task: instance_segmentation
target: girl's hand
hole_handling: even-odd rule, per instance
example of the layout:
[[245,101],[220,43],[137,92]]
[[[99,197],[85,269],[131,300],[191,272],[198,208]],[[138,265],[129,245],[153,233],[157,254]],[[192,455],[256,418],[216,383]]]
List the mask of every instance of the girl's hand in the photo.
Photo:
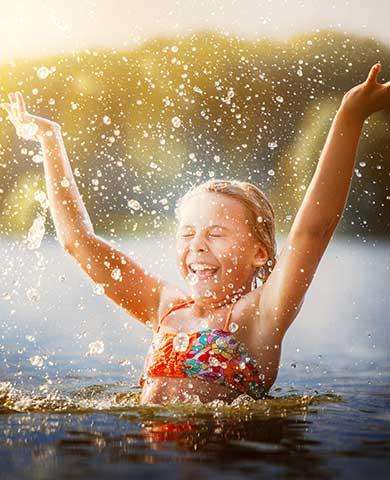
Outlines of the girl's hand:
[[367,78],[364,82],[355,86],[344,95],[341,106],[348,114],[362,121],[363,121],[375,112],[382,110],[390,111],[390,81],[384,84],[377,83],[377,77],[381,69],[381,64],[377,63],[371,68]]
[[4,108],[8,113],[10,121],[12,122],[16,129],[17,135],[27,140],[31,140],[40,142],[46,134],[52,135],[56,129],[60,129],[60,125],[50,120],[37,116],[28,113],[25,104],[22,93],[18,91],[18,92],[8,94],[10,103],[1,103],[0,107]]

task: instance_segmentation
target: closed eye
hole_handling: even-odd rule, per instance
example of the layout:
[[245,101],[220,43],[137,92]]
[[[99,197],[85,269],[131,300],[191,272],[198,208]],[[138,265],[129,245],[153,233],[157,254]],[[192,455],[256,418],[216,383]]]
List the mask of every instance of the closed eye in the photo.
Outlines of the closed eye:
[[[209,234],[209,237],[215,238],[219,238],[223,237],[223,235],[213,234]],[[182,234],[181,237],[184,238],[188,238],[193,237],[193,234]]]
[[[188,238],[194,236],[194,233],[183,233],[179,235],[183,238]],[[225,236],[223,234],[213,233],[209,233],[208,236],[211,237],[217,238]]]

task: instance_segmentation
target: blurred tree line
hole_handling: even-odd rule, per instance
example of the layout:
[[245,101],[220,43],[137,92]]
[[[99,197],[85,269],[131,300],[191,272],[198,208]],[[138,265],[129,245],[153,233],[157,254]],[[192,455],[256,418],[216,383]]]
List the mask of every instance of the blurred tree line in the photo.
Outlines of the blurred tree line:
[[[11,61],[0,66],[1,101],[8,101],[7,93],[22,90],[30,112],[55,120],[61,124],[68,155],[81,193],[97,233],[119,234],[163,229],[172,226],[175,201],[191,186],[212,177],[247,180],[263,189],[274,206],[277,218],[277,231],[287,234],[314,172],[333,117],[345,92],[365,79],[371,66],[380,59],[382,64],[381,81],[390,81],[390,48],[375,40],[335,32],[320,31],[295,37],[286,42],[267,40],[250,41],[205,31],[179,39],[157,38],[129,51],[107,50],[88,50],[78,53],[28,61]],[[390,230],[390,157],[389,114],[377,113],[366,122],[361,139],[348,204],[337,231],[359,236],[370,233],[388,235]],[[40,145],[19,138],[3,110],[0,119],[0,235],[26,233],[41,206],[33,197],[38,190],[46,190],[42,163],[35,163],[40,152]],[[53,232],[53,225],[49,219],[47,227]]]

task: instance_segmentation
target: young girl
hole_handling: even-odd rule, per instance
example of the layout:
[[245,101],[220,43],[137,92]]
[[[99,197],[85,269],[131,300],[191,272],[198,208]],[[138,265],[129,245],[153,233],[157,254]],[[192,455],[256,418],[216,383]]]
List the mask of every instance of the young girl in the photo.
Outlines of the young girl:
[[40,142],[44,156],[44,168],[49,202],[58,238],[63,248],[73,256],[94,282],[103,285],[105,294],[142,323],[152,325],[154,336],[140,381],[142,388],[141,403],[154,404],[186,400],[197,395],[202,403],[218,399],[229,402],[244,393],[255,399],[261,398],[275,382],[280,359],[282,339],[301,308],[304,297],[323,254],[341,217],[348,195],[357,147],[364,121],[371,114],[382,109],[390,110],[390,82],[381,84],[377,81],[381,66],[377,63],[371,69],[366,80],[346,93],[336,114],[314,175],[285,244],[276,262],[274,210],[261,190],[248,182],[213,180],[200,185],[184,195],[178,206],[177,252],[180,269],[190,290],[189,294],[168,282],[148,273],[132,259],[96,235],[78,190],[65,149],[59,124],[28,113],[21,93],[9,94],[10,103],[2,104],[20,136]]

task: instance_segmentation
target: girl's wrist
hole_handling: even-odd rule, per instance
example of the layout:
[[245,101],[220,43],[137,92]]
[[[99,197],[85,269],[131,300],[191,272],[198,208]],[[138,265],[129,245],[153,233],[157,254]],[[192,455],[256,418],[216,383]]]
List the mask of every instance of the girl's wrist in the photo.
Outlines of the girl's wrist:
[[352,109],[348,107],[348,105],[342,102],[337,112],[337,116],[343,119],[343,120],[346,124],[355,125],[359,126],[359,125],[363,126],[364,122],[366,119],[362,113],[357,112]]
[[61,125],[54,122],[51,125],[46,128],[44,133],[41,134],[39,138],[40,142],[43,142],[48,139],[53,138],[57,136],[61,136]]

